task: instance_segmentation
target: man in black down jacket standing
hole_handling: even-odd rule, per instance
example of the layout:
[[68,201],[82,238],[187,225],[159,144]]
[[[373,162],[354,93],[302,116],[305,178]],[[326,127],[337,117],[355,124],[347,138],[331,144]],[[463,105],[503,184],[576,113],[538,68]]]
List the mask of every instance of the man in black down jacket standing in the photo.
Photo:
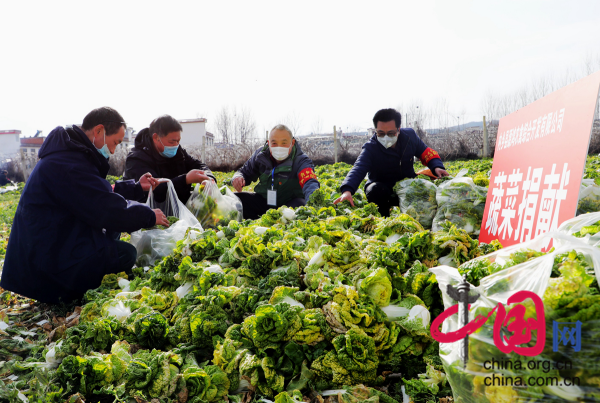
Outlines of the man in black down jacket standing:
[[376,132],[370,140],[363,145],[361,153],[340,187],[342,196],[335,200],[334,205],[345,200],[354,205],[352,196],[357,190],[360,184],[367,174],[369,175],[365,188],[367,200],[378,205],[380,214],[384,216],[389,216],[391,207],[398,204],[398,199],[393,190],[395,183],[403,179],[416,177],[413,165],[413,158],[416,157],[438,177],[448,176],[441,159],[436,151],[426,146],[411,128],[400,129],[401,121],[401,114],[394,109],[381,109],[374,115],[373,121]]
[[[177,120],[168,115],[164,115],[152,121],[149,127],[142,130],[136,135],[134,148],[127,157],[124,179],[135,179],[148,172],[155,178],[164,178],[171,179],[180,201],[185,204],[190,196],[193,184],[209,180],[216,182],[216,178],[205,164],[189,155],[180,145],[182,126]],[[168,183],[162,183],[153,191],[157,201],[165,201]],[[145,193],[138,201],[145,202],[149,194]]]

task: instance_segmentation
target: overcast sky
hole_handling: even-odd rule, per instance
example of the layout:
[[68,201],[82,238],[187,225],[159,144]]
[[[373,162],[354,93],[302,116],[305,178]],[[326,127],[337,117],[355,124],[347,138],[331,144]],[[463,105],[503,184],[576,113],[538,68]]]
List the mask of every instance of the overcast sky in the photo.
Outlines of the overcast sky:
[[0,129],[19,129],[28,137],[38,129],[47,134],[56,126],[81,122],[89,110],[106,105],[116,108],[138,132],[159,115],[167,113],[179,119],[208,117],[208,129],[214,131],[214,115],[225,105],[249,108],[261,134],[291,112],[302,118],[302,132],[310,132],[317,118],[321,118],[324,131],[334,126],[367,129],[376,110],[414,101],[427,106],[444,97],[455,114],[465,113],[466,120],[482,120],[481,100],[488,90],[500,94],[514,91],[542,75],[564,75],[567,70],[580,70],[586,55],[600,56],[600,1],[450,1],[237,1],[72,1],[0,1]]

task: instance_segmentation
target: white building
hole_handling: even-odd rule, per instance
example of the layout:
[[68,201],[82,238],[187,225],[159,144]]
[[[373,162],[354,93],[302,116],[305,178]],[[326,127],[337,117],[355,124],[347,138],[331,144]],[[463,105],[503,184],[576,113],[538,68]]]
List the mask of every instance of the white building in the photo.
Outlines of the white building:
[[38,154],[41,147],[45,139],[42,135],[42,131],[38,131],[34,136],[20,139],[20,145],[21,157],[20,161],[21,169],[23,173],[25,181],[27,180],[33,170],[38,161]]
[[124,147],[127,152],[132,149],[135,145],[135,139],[136,135],[135,131],[132,127],[128,126],[127,126],[123,140],[119,147]]
[[212,147],[214,144],[214,136],[206,131],[206,118],[199,118],[197,119],[178,120],[183,129],[181,133],[181,139],[180,144],[183,146],[188,146],[195,145],[200,146],[202,143],[202,138],[206,136],[206,147]]
[[14,156],[18,153],[21,145],[20,142],[20,138],[21,130],[0,130],[0,156],[5,158],[9,157]]
[[24,138],[20,139],[20,143],[21,155],[24,157],[35,157],[37,160],[39,150],[41,147],[45,138],[41,136],[42,131],[38,131],[36,135],[32,137]]

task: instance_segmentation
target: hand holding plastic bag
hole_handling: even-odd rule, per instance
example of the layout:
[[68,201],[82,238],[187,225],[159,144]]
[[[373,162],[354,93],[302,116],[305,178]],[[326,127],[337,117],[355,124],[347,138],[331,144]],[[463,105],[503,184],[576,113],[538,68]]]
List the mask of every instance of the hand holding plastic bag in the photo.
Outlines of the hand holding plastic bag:
[[207,181],[196,185],[186,205],[187,207],[198,220],[201,224],[203,228],[216,228],[220,225],[226,226],[232,220],[241,221],[242,217],[242,204],[240,200],[228,187],[224,186],[220,190],[214,182]]
[[177,241],[183,239],[188,228],[196,228],[202,231],[202,227],[198,221],[194,216],[178,198],[172,182],[168,179],[168,187],[167,196],[164,202],[157,202],[151,189],[149,195],[146,205],[153,209],[159,208],[170,218],[171,226],[165,229],[156,228],[147,230],[143,230],[132,233],[130,243],[136,247],[138,255],[136,264],[140,267],[152,265],[155,261],[171,254],[176,247]]

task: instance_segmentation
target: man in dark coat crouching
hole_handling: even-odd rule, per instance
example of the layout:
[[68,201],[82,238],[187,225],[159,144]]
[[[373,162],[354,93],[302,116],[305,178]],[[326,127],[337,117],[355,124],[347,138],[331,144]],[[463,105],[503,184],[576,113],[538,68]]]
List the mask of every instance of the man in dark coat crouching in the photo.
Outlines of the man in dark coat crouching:
[[[93,110],[85,118],[81,127],[57,127],[48,135],[39,152],[40,161],[36,165],[23,190],[16,212],[8,244],[0,285],[4,289],[47,303],[69,302],[82,297],[87,290],[98,287],[104,275],[131,270],[136,260],[136,250],[132,245],[117,240],[120,232],[130,232],[160,224],[168,226],[168,221],[160,210],[153,210],[145,205],[127,200],[113,190],[105,178],[109,170],[108,158],[124,137],[125,122],[119,113],[113,109],[105,107]],[[123,194],[138,194],[158,184],[150,175],[144,175],[137,184],[133,181],[117,183],[114,190]]]

